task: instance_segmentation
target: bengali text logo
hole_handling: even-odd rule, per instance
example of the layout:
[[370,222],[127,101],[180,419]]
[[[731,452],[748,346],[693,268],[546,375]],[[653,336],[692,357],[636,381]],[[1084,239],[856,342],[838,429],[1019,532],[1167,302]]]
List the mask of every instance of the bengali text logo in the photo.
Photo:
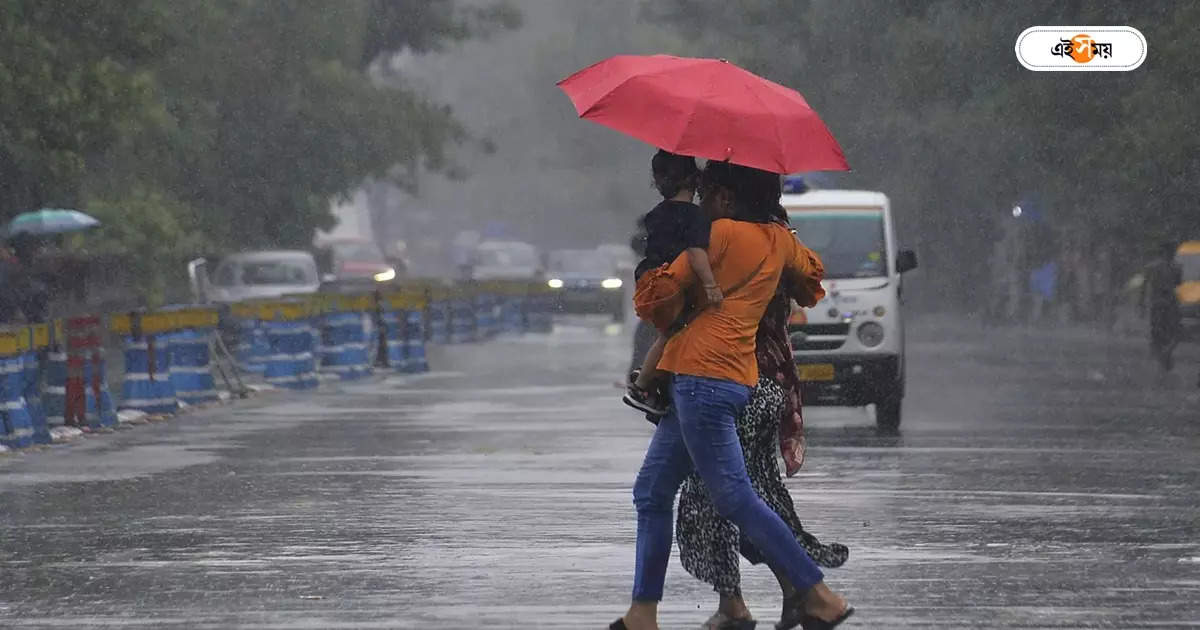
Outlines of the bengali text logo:
[[1018,60],[1027,69],[1035,71],[1128,71],[1139,67],[1146,59],[1147,45],[1144,36],[1135,28],[1127,26],[1035,26],[1025,30],[1018,38],[1015,49]]

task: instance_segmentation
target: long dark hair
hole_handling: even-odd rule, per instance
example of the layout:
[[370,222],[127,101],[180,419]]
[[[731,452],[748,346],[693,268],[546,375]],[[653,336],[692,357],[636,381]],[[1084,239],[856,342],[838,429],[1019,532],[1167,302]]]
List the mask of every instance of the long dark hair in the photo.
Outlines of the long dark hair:
[[700,171],[693,157],[675,154],[661,149],[652,157],[652,174],[655,187],[664,199],[670,199],[683,190],[697,188],[700,176]]
[[709,161],[704,169],[702,177],[705,187],[719,186],[727,189],[732,193],[734,200],[734,219],[756,223],[787,222],[786,212],[780,204],[782,187],[779,175],[758,169],[723,162]]

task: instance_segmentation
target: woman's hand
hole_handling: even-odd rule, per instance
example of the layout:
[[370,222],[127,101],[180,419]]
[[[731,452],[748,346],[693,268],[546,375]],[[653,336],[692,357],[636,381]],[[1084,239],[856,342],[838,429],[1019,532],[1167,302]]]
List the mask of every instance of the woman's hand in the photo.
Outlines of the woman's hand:
[[712,306],[719,306],[723,301],[724,297],[719,285],[713,284],[711,285],[705,285],[704,288],[708,304]]

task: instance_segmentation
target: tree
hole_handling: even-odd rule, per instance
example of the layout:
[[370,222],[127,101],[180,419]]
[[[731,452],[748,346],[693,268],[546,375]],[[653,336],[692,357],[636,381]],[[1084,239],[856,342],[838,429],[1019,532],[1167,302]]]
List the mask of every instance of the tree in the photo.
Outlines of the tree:
[[70,207],[76,204],[90,157],[111,145],[117,138],[135,128],[154,106],[152,96],[153,77],[140,65],[162,52],[167,44],[161,3],[143,0],[114,3],[99,0],[11,0],[0,4],[0,218],[48,205]]
[[[1090,233],[1091,248],[1107,248],[1128,269],[1143,260],[1149,243],[1163,235],[1200,232],[1200,214],[1192,207],[1200,187],[1192,106],[1200,83],[1186,48],[1200,13],[1191,3],[1065,2],[914,1],[881,3],[865,0],[785,2],[781,0],[746,0],[724,3],[671,0],[644,4],[646,17],[673,27],[710,50],[729,50],[731,59],[803,92],[842,142],[854,171],[844,182],[881,189],[892,195],[904,239],[922,249],[925,279],[936,284],[940,301],[972,308],[986,300],[987,252],[1012,204],[1032,192],[1044,199],[1049,221],[1060,233]],[[1023,29],[1036,24],[1129,24],[1141,28],[1150,42],[1150,56],[1141,69],[1131,73],[1030,73],[1013,58],[1012,43]]]
[[225,247],[308,246],[314,229],[330,227],[329,200],[352,191],[367,178],[388,179],[396,167],[416,162],[435,170],[445,165],[444,147],[462,137],[463,131],[447,107],[428,102],[413,90],[375,80],[364,58],[407,47],[425,49],[442,39],[467,37],[493,16],[507,26],[513,18],[499,9],[475,8],[469,11],[470,20],[454,18],[454,2],[433,3],[437,17],[424,19],[425,29],[418,34],[392,23],[407,17],[397,10],[413,3],[372,1],[263,3],[250,0],[233,0],[219,4],[185,3],[170,5],[168,17],[176,47],[152,66],[167,117],[163,125],[114,155],[99,185],[135,175],[155,181],[190,207],[200,228]]

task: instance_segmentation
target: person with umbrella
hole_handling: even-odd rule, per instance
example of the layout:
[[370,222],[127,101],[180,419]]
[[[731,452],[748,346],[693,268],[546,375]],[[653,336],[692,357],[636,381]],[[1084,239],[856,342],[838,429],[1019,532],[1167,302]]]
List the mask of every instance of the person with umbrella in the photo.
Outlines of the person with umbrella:
[[[657,629],[657,604],[661,600],[672,541],[674,499],[688,473],[698,471],[716,507],[796,589],[793,612],[776,626],[785,630],[801,625],[806,630],[826,630],[841,624],[854,610],[825,584],[823,575],[786,523],[755,493],[747,474],[735,424],[758,379],[754,342],[757,326],[783,277],[802,290],[801,306],[813,306],[823,295],[821,261],[786,228],[770,220],[775,208],[758,203],[746,192],[763,183],[762,175],[828,168],[848,169],[838,144],[799,94],[722,61],[658,56],[644,58],[620,56],[592,66],[560,82],[582,116],[623,131],[672,152],[729,162],[729,185],[702,188],[701,203],[714,217],[708,250],[715,278],[724,296],[721,309],[703,309],[667,343],[659,368],[672,374],[672,408],[660,421],[632,490],[638,518],[633,600],[627,612],[609,627],[614,630]],[[664,273],[686,286],[696,284],[687,259],[680,255]],[[733,215],[762,218],[761,222],[728,220]]]
[[[836,543],[826,544],[805,529],[776,461],[782,452],[788,477],[799,472],[805,457],[800,391],[788,329],[793,294],[806,301],[805,289],[781,281],[757,327],[754,349],[760,377],[745,408],[737,419],[737,430],[746,469],[755,492],[787,523],[804,549],[819,566],[832,569],[843,565],[849,557],[849,548]],[[685,481],[679,494],[676,531],[680,562],[691,575],[713,586],[720,597],[717,610],[702,627],[706,630],[749,630],[757,626],[741,591],[740,555],[754,564],[763,564],[765,557],[739,533],[735,525],[719,514],[698,474],[693,472]],[[739,185],[738,170],[725,163],[710,161],[704,172],[706,196],[718,187],[734,190],[745,208],[775,207],[774,221],[790,230],[785,210],[778,203],[782,189],[779,178],[769,173],[755,173],[750,186]],[[801,603],[791,582],[775,567],[771,567],[780,585],[783,601],[781,626],[803,614]],[[761,213],[749,216],[735,215],[734,220],[761,222]]]
[[4,230],[13,255],[2,263],[3,268],[0,272],[4,279],[4,295],[0,300],[0,311],[9,310],[4,316],[12,318],[11,305],[15,303],[28,322],[44,322],[49,314],[50,283],[46,273],[38,271],[38,264],[46,239],[65,234],[87,230],[100,225],[99,220],[76,210],[52,209],[43,209],[19,214],[11,220]]
[[15,265],[14,274],[17,279],[14,286],[18,294],[16,301],[27,322],[41,322],[47,319],[49,297],[48,286],[37,267],[37,258],[42,249],[42,244],[37,238],[26,232],[19,232],[10,239]]

